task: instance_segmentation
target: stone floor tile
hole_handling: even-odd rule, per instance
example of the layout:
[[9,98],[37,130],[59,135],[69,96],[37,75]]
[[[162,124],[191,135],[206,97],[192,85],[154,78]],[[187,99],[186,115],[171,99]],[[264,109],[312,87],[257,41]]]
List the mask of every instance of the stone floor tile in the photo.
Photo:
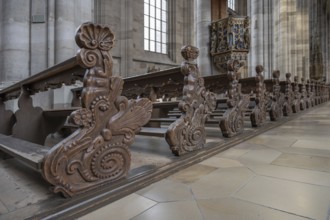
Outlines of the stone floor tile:
[[161,181],[151,185],[143,189],[138,191],[137,194],[153,200],[159,202],[181,201],[186,200],[192,200],[193,198],[191,191],[189,186],[178,182],[167,179],[165,179]]
[[211,199],[197,200],[197,203],[205,220],[217,220],[221,219],[228,220],[303,220],[310,219],[299,216],[276,210],[259,205],[254,204],[252,203],[231,198],[224,198],[220,199]]
[[242,156],[237,160],[243,164],[269,164],[282,154],[281,153],[281,152],[271,149],[264,149],[260,150],[252,150],[248,152]]
[[273,165],[285,166],[289,167],[293,167],[306,169],[319,171],[330,172],[330,157],[313,156],[294,154],[290,154],[282,153],[277,159],[272,162]]
[[273,178],[257,176],[250,181],[235,194],[234,197],[257,204],[272,208],[278,210],[294,214],[299,216],[303,216],[315,219],[322,220],[326,219],[330,203],[330,192],[328,187],[318,186]]
[[204,176],[212,172],[218,168],[215,167],[202,164],[197,164],[192,166],[178,172],[168,177],[169,180],[177,181],[183,183],[192,183]]
[[259,175],[278,178],[283,179],[290,180],[298,182],[307,183],[321,186],[325,186],[330,187],[330,173],[316,171],[294,168],[281,166],[271,165],[250,165],[249,168],[254,172]]
[[191,189],[196,199],[204,199],[215,198],[228,197],[239,189],[243,185],[255,175],[247,168],[243,167],[235,167],[233,168],[219,169],[205,176],[191,185]]
[[0,201],[0,216],[8,212],[9,211],[5,205]]
[[131,219],[134,220],[201,220],[203,219],[196,203],[196,201],[176,201],[178,202],[160,203],[158,204],[141,214]]
[[330,150],[314,149],[308,148],[292,147],[290,148],[284,148],[280,150],[282,153],[293,154],[298,154],[310,156],[317,156],[326,157],[330,157]]
[[225,158],[216,157],[212,157],[208,159],[200,163],[200,164],[209,166],[213,167],[222,168],[237,167],[241,167],[243,166],[239,161],[231,159]]
[[326,139],[328,140],[322,139],[315,140],[308,139],[310,140],[303,139],[305,140],[299,140],[292,145],[292,147],[308,148],[315,149],[319,149],[330,150],[330,138]]
[[99,220],[106,220],[110,219],[121,220],[127,220],[143,212],[148,209],[157,204],[157,203],[149,199],[133,193],[117,201],[103,207],[84,216],[78,219],[81,220],[92,220],[90,219]]
[[289,136],[290,137],[284,137],[276,135],[270,135],[266,133],[266,134],[259,135],[255,137],[248,140],[246,143],[263,145],[267,147],[278,148],[291,147],[292,144],[295,143],[296,139]]

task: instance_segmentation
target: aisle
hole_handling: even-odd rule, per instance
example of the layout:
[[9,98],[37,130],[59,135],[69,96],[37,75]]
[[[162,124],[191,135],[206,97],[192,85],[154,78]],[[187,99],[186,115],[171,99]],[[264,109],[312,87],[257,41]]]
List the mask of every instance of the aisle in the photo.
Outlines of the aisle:
[[222,219],[229,220],[233,219],[288,220],[308,219],[329,220],[330,204],[330,102],[324,105],[280,126],[233,147],[202,162],[181,171],[139,191],[88,214],[80,218],[80,220],[95,219],[123,219],[146,220],[202,219],[206,220],[215,219]]

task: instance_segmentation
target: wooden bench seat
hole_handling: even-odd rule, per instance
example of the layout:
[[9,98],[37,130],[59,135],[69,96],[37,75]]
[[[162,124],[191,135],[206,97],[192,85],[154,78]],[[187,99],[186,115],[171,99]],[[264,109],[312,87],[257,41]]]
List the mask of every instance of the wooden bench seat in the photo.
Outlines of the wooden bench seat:
[[25,164],[37,171],[41,172],[41,164],[44,157],[49,150],[47,147],[16,138],[9,136],[1,134],[0,135],[0,150],[12,156],[13,157],[18,159]]

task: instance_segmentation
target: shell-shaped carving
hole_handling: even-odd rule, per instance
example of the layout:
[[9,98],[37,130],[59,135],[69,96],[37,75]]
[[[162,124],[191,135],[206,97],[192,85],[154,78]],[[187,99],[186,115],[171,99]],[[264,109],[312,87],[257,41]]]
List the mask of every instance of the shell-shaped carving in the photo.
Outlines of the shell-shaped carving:
[[96,25],[92,23],[88,22],[83,24],[82,24],[78,30],[77,31],[75,39],[77,44],[80,48],[92,49],[97,49],[105,51],[109,51],[113,46],[115,37],[109,26],[101,25]]

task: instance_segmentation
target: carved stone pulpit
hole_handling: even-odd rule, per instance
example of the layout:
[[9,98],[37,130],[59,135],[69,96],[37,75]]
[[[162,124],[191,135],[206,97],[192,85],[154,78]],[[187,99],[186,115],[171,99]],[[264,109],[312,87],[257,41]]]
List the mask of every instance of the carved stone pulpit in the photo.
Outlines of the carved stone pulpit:
[[227,73],[227,64],[228,60],[238,60],[241,66],[247,65],[247,56],[249,51],[250,45],[250,22],[249,17],[238,16],[228,15],[230,17],[211,22],[211,40],[210,51],[214,64],[218,68],[220,72]]

